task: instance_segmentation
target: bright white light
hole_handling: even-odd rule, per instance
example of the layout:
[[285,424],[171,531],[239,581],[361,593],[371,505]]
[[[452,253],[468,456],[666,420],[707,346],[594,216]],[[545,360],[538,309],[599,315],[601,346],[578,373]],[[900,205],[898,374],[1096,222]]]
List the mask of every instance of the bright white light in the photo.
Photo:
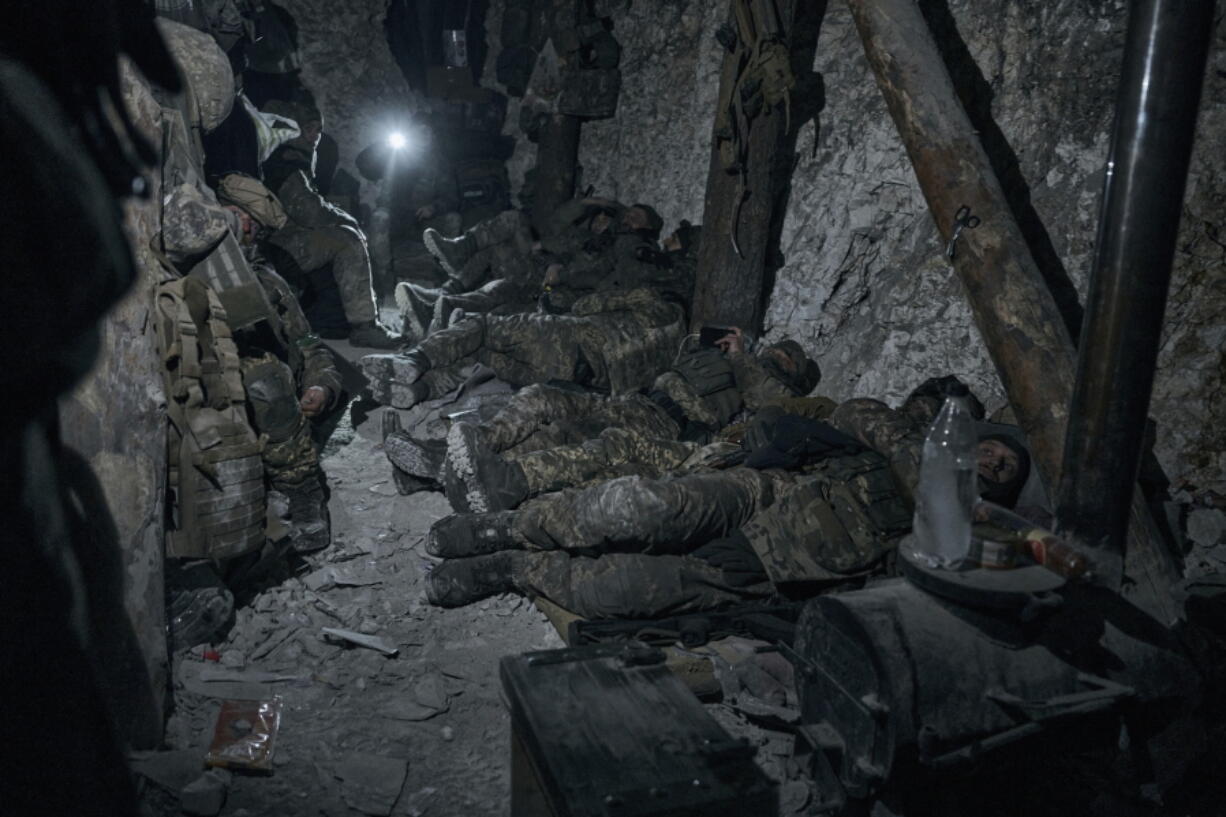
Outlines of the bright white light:
[[388,143],[391,148],[395,150],[399,150],[403,148],[407,145],[407,139],[403,132],[395,131],[388,135]]

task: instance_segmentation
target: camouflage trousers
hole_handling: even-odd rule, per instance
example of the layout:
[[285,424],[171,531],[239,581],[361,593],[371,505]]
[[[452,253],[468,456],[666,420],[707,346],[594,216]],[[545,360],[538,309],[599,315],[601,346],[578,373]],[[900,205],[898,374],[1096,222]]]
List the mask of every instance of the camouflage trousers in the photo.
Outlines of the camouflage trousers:
[[545,426],[565,425],[579,430],[586,429],[591,433],[582,434],[582,438],[596,437],[602,429],[615,427],[633,430],[646,436],[669,440],[677,437],[681,430],[655,402],[640,394],[609,396],[535,383],[521,389],[493,419],[482,427],[483,440],[494,450],[499,452],[512,449],[538,432]]
[[891,408],[876,399],[858,398],[844,401],[832,412],[828,420],[832,426],[886,457],[899,492],[908,503],[914,506],[914,492],[919,480],[919,470],[925,433],[925,429],[912,414]]
[[721,538],[745,525],[755,514],[773,504],[781,481],[791,482],[787,473],[738,467],[720,471],[659,478],[631,476],[617,478],[586,489],[573,489],[540,497],[523,504],[512,525],[512,536],[528,549],[567,550],[602,553],[623,552],[682,555],[711,540]]
[[774,589],[768,581],[746,586],[733,586],[726,581],[722,570],[690,556],[652,555],[633,553],[614,553],[591,558],[555,551],[526,551],[513,554],[512,580],[520,591],[531,596],[543,597],[574,613],[587,618],[649,618],[681,613],[709,610],[746,600],[770,595]]
[[522,467],[532,496],[629,474],[657,477],[680,468],[700,448],[697,444],[649,436],[630,429],[611,427],[603,430],[595,437],[576,444],[562,445],[509,457]]
[[508,278],[497,278],[470,292],[456,293],[439,292],[434,302],[429,328],[430,333],[446,328],[448,318],[454,310],[460,309],[469,314],[506,314],[532,311],[535,307],[535,300],[540,290],[540,285],[525,285]]
[[459,271],[458,280],[465,288],[471,289],[484,280],[504,278],[523,284],[535,284],[539,289],[540,277],[532,260],[532,239],[527,216],[521,212],[512,210],[478,223],[464,233],[473,240],[477,250]]
[[583,318],[532,313],[498,316],[475,316],[428,336],[416,348],[426,355],[432,367],[443,367],[457,363],[479,361],[490,367],[502,379],[517,387],[552,380],[574,381],[578,375],[582,348],[600,348],[599,330]]
[[[330,264],[333,277],[337,284],[346,319],[352,325],[373,321],[376,317],[375,299],[372,288],[371,267],[365,239],[357,230],[343,226],[329,226],[309,229],[292,225],[275,232],[267,242],[282,252],[270,253],[276,262],[277,272],[287,279],[302,279],[306,274]],[[297,269],[284,269],[288,265]]]
[[266,478],[274,488],[299,485],[310,479],[322,477],[317,451],[312,441],[309,421],[302,413],[290,367],[268,352],[261,355],[240,358],[240,368],[250,408],[249,417],[256,433],[266,438],[262,459]]

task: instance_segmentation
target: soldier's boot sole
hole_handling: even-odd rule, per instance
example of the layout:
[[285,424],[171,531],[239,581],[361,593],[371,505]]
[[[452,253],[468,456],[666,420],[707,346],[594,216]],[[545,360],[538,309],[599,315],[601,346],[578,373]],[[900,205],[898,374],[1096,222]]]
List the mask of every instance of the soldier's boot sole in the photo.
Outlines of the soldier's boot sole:
[[447,439],[447,455],[451,476],[450,484],[443,483],[453,507],[465,505],[470,512],[481,513],[511,509],[527,498],[529,492],[525,476],[517,464],[505,461],[488,447],[481,438],[478,427],[469,423],[456,423],[449,431]]
[[450,240],[432,228],[427,228],[423,233],[423,243],[430,255],[434,257],[450,277],[459,278],[464,264],[474,255],[462,242],[472,240],[465,238]]
[[457,558],[485,555],[506,550],[522,549],[511,536],[511,526],[516,514],[513,510],[483,514],[453,514],[438,521],[432,525],[427,535],[426,552],[434,557]]
[[435,606],[452,608],[466,605],[500,593],[515,590],[511,577],[512,571],[511,553],[502,552],[477,557],[448,560],[435,567],[426,579],[426,595],[429,602]]
[[[392,465],[393,481],[399,495],[406,496],[436,487],[438,483],[423,479],[406,472],[396,465],[395,461],[389,454],[389,460]],[[382,441],[386,452],[389,440],[394,435],[403,435],[399,413],[395,411],[386,411],[382,418]]]
[[467,486],[475,473],[474,465],[470,457],[470,449],[463,441],[466,434],[467,425],[463,423],[456,423],[449,429],[447,437],[447,451],[445,457],[443,473],[443,485],[445,494],[453,509],[458,513],[483,513],[489,510],[480,496],[470,497]]
[[365,355],[358,360],[358,367],[367,380],[367,389],[372,399],[381,404],[403,409],[411,408],[426,398],[424,386],[417,383],[422,373],[417,365],[406,359],[402,355],[390,354]]
[[388,458],[396,468],[418,479],[441,481],[444,461],[446,456],[446,440],[417,440],[404,431],[397,430],[384,439],[384,451]]

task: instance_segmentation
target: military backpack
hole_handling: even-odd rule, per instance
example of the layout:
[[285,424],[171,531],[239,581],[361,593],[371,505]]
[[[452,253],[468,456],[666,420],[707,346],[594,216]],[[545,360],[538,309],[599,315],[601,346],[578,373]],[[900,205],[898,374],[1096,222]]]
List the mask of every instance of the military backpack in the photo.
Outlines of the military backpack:
[[265,537],[266,498],[261,453],[263,445],[248,422],[238,354],[223,309],[216,295],[199,278],[187,277],[160,284],[157,295],[159,336],[170,426],[168,441],[170,522],[166,550],[168,557],[229,559],[262,547]]

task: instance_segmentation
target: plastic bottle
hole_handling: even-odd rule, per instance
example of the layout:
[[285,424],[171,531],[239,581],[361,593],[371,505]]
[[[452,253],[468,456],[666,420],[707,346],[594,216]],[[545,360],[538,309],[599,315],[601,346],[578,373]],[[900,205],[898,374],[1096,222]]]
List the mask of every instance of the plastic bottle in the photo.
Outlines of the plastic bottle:
[[944,404],[930,427],[924,444],[913,524],[916,555],[933,567],[954,568],[969,553],[972,511],[977,498],[975,423],[967,404],[968,390],[964,384],[954,383],[947,390]]

